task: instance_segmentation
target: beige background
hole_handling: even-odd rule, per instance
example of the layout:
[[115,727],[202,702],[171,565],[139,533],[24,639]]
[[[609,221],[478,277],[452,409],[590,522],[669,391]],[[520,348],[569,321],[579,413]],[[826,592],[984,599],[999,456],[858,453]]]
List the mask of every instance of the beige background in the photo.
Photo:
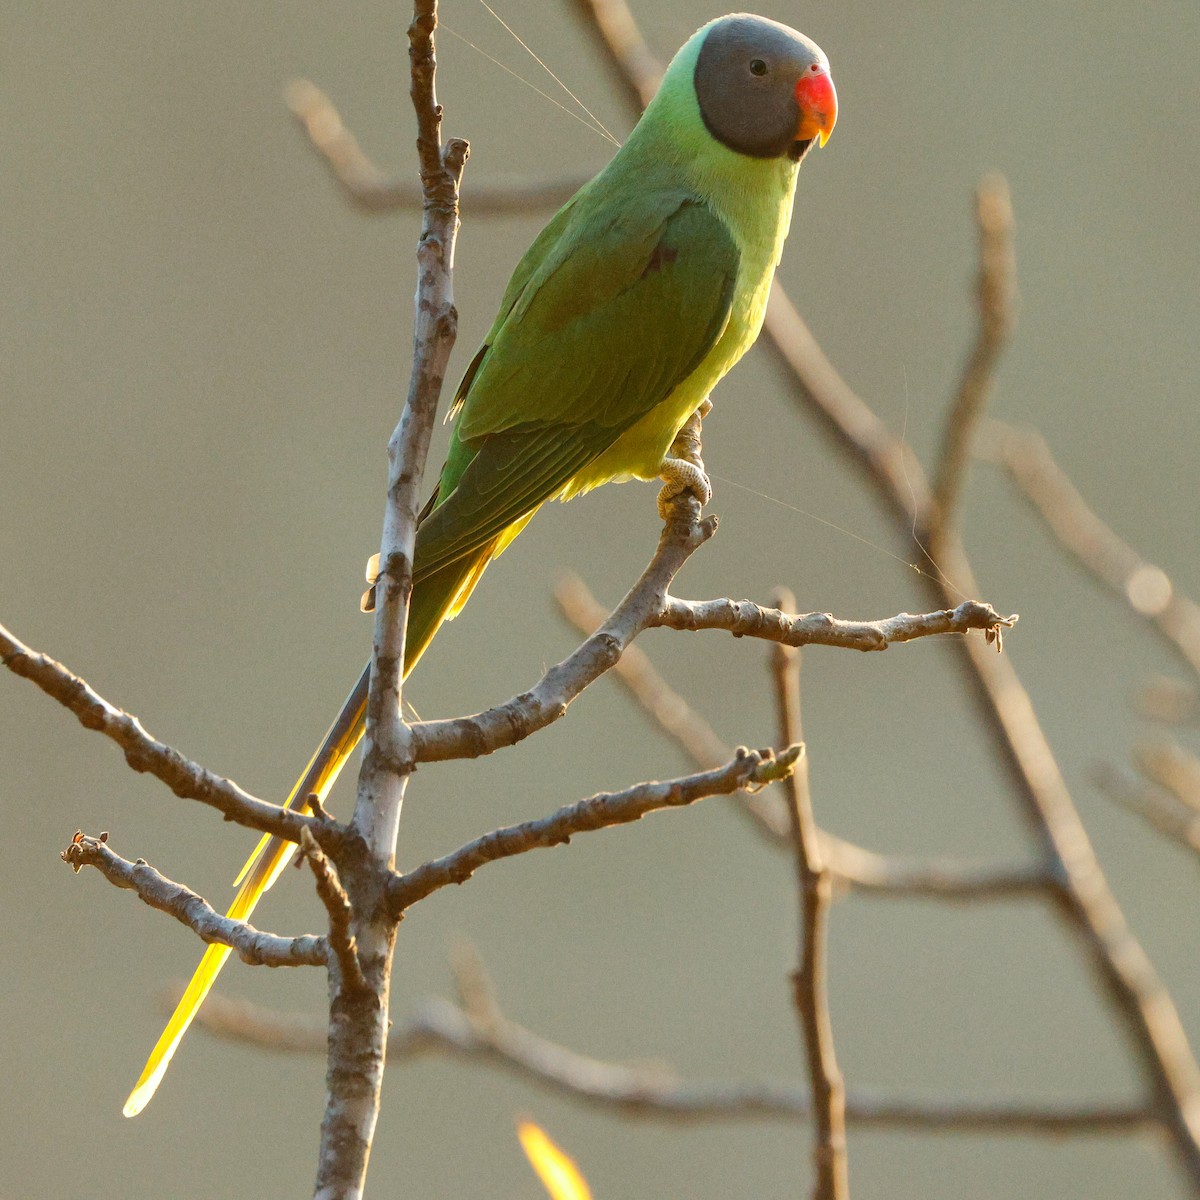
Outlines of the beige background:
[[[407,376],[415,217],[361,217],[347,208],[291,125],[279,97],[287,79],[307,74],[333,95],[366,148],[386,165],[413,169],[402,12],[395,5],[113,3],[7,5],[1,46],[0,619],[137,713],[151,731],[266,797],[283,795],[363,661],[370,633],[355,607],[362,564],[377,540],[386,441]],[[996,413],[1041,427],[1077,480],[1120,530],[1194,593],[1200,301],[1195,124],[1200,20],[1192,3],[864,3],[765,9],[813,35],[830,54],[843,108],[835,138],[806,164],[783,278],[853,385],[928,455],[970,331],[971,187],[993,165],[1010,175],[1019,222],[1022,328],[1002,371]],[[251,839],[126,770],[119,754],[17,678],[0,677],[0,796],[6,816],[1,1191],[62,1197],[304,1195],[311,1184],[324,1069],[190,1036],[153,1107],[128,1123],[119,1106],[159,1028],[158,990],[193,967],[195,939],[88,872],[73,878],[55,856],[79,825],[221,902]],[[494,868],[416,909],[400,930],[395,1014],[447,987],[446,948],[462,933],[481,945],[510,1014],[597,1056],[663,1058],[691,1077],[801,1076],[785,977],[794,955],[791,875],[716,801]],[[1137,1083],[1076,951],[1045,910],[1026,904],[968,910],[850,899],[832,917],[832,998],[840,1055],[851,1087],[945,1096],[1126,1097]],[[1009,651],[1033,693],[1121,901],[1200,1037],[1195,866],[1096,795],[1085,780],[1091,763],[1125,759],[1138,728],[1125,699],[1145,671],[1171,665],[1151,637],[1068,566],[989,469],[976,470],[967,524],[987,599],[1023,614]],[[516,1144],[512,1114],[528,1110],[578,1157],[600,1197],[802,1195],[809,1135],[777,1124],[672,1128],[618,1121],[470,1066],[428,1062],[390,1076],[372,1166],[374,1195],[536,1197]],[[817,808],[829,828],[878,849],[1012,859],[1028,850],[944,648],[924,642],[877,657],[817,650],[806,657],[806,716]],[[754,353],[719,391],[705,442],[723,528],[680,580],[683,595],[753,595],[786,581],[803,607],[877,617],[918,603],[889,533],[813,427],[791,410],[766,355]],[[572,565],[615,601],[649,554],[656,534],[652,488],[632,484],[541,515],[431,652],[410,691],[422,716],[450,715],[506,698],[573,645],[547,600],[555,570]],[[400,857],[411,865],[502,822],[687,764],[602,682],[535,743],[472,765],[424,769],[409,794]],[[473,218],[470,183],[599,168],[608,144],[465,46],[446,39],[441,80],[449,131],[472,139],[458,277],[461,371],[490,321],[508,271],[543,220]],[[851,1134],[855,1198],[1173,1197],[1179,1180],[1152,1143]],[[645,643],[730,742],[763,743],[772,726],[760,646],[660,632]],[[629,124],[566,7],[511,0],[501,11],[617,133]],[[322,978],[230,967],[222,989],[295,1010],[320,1011]],[[536,66],[474,0],[446,6],[450,26],[550,91]],[[309,886],[289,873],[260,911],[263,927],[294,933],[319,925]],[[716,8],[658,1],[639,5],[655,48],[667,55]],[[795,510],[803,509],[878,544],[868,546]]]

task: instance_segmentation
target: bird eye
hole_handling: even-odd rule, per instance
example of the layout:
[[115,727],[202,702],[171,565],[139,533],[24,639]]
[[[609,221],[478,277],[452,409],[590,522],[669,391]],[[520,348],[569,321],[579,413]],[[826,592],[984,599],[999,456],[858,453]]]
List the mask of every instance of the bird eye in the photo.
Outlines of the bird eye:
[[751,60],[749,66],[750,72],[756,76],[764,76],[768,71],[768,66],[764,60],[758,58]]

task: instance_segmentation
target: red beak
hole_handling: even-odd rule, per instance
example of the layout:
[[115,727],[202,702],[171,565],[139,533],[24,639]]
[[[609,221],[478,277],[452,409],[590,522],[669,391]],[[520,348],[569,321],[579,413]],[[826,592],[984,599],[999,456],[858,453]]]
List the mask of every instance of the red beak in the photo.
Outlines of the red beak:
[[835,126],[837,115],[837,100],[835,88],[827,68],[820,64],[814,64],[798,81],[795,88],[795,95],[800,108],[801,118],[796,131],[796,140],[807,140],[818,139],[820,146],[824,147]]

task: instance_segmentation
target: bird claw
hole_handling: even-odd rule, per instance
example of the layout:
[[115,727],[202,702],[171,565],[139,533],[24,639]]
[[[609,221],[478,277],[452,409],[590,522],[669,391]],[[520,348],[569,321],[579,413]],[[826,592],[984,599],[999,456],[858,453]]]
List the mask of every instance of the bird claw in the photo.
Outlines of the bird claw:
[[365,572],[365,579],[369,586],[360,599],[360,610],[364,613],[371,613],[375,610],[376,586],[380,573],[380,553],[374,553],[369,557]]
[[657,503],[659,517],[665,521],[670,517],[670,507],[673,500],[683,492],[691,490],[703,508],[712,498],[712,485],[703,469],[684,459],[668,457],[664,459],[658,475],[666,484],[659,492]]

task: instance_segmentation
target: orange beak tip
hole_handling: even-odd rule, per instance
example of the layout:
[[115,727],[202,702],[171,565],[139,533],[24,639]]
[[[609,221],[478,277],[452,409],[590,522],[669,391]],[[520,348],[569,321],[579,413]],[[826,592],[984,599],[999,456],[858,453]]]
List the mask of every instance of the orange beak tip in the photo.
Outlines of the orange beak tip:
[[795,93],[801,114],[796,136],[798,140],[817,140],[821,148],[826,144],[835,126],[837,117],[837,97],[833,82],[826,69],[804,74],[796,84]]

